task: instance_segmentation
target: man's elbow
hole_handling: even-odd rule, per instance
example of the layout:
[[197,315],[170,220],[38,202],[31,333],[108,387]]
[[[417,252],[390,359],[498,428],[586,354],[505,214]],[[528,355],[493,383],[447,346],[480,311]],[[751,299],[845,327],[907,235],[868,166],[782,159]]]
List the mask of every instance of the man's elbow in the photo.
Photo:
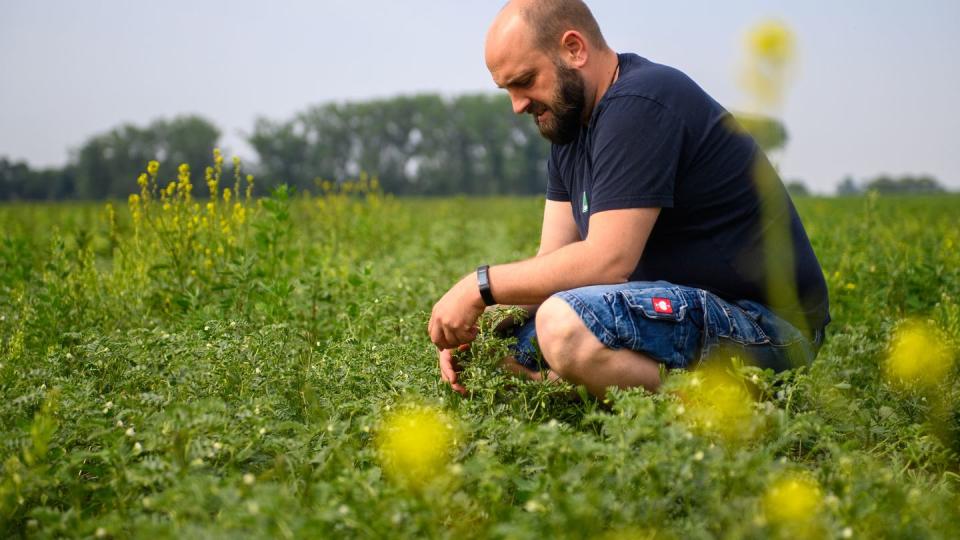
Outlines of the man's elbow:
[[625,283],[629,281],[637,266],[638,259],[628,256],[620,254],[613,254],[615,255],[594,259],[601,263],[598,266],[598,276],[602,281],[603,284],[616,284]]

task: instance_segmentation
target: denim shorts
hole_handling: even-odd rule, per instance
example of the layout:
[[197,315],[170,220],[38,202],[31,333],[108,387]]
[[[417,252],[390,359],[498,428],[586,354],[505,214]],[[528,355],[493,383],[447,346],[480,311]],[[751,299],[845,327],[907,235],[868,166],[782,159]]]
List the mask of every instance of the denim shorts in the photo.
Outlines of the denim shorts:
[[[606,346],[613,349],[630,349],[644,354],[670,368],[692,369],[713,356],[738,356],[747,364],[779,371],[812,363],[825,336],[822,328],[806,334],[757,302],[745,300],[733,302],[727,301],[705,290],[658,281],[591,286],[564,291],[554,294],[570,305],[590,331]],[[536,370],[548,367],[537,347],[535,323],[532,319],[515,329],[516,344],[512,346],[516,361],[530,369]]]

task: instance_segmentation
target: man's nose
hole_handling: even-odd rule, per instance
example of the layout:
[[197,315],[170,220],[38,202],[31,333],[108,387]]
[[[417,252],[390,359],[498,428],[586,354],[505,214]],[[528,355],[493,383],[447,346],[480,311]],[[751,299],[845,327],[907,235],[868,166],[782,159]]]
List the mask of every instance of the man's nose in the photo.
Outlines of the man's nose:
[[529,106],[531,102],[529,98],[521,96],[514,94],[510,95],[513,111],[516,114],[520,114],[524,113]]

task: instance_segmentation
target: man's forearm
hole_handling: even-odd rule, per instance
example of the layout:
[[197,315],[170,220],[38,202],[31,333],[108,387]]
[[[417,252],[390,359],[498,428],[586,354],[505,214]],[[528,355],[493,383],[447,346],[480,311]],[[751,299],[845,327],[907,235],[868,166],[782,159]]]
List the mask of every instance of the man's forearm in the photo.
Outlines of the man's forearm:
[[496,301],[501,304],[533,304],[538,305],[555,292],[589,285],[621,283],[626,282],[637,262],[628,260],[615,250],[605,250],[586,241],[578,241],[562,247],[549,253],[526,260],[490,267],[491,290]]

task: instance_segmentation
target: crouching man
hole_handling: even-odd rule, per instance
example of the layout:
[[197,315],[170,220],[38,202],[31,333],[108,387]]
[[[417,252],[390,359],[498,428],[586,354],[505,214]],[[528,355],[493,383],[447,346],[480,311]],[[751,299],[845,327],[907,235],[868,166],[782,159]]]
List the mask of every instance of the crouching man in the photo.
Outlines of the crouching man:
[[[590,10],[579,0],[514,0],[502,9],[486,36],[485,61],[495,83],[509,93],[515,114],[530,113],[541,134],[552,142],[540,246],[537,256],[515,263],[480,267],[455,284],[434,306],[427,332],[439,351],[440,376],[461,394],[467,391],[459,382],[451,350],[476,338],[476,321],[487,305],[499,304],[525,305],[536,316],[516,330],[518,343],[507,367],[536,379],[543,372],[583,386],[600,398],[609,386],[659,388],[659,366],[693,369],[720,347],[737,349],[748,362],[779,370],[813,361],[829,321],[827,288],[820,267],[794,206],[776,173],[751,137],[738,128],[731,115],[682,72],[629,53],[617,53],[608,47]],[[548,366],[537,366],[536,341]]]

